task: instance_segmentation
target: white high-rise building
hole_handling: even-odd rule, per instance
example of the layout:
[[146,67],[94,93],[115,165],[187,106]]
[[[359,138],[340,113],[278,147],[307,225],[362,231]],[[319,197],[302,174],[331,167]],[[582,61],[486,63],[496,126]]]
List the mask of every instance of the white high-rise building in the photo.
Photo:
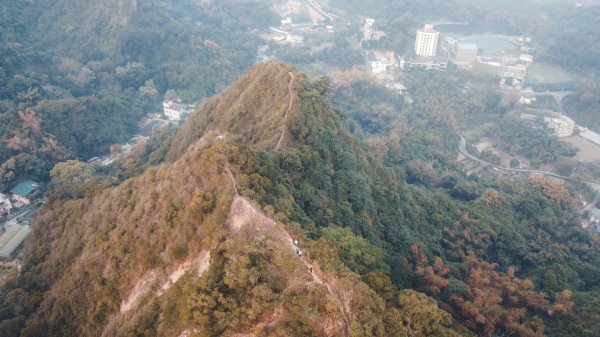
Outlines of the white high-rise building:
[[423,29],[417,30],[417,33],[415,45],[415,53],[419,56],[423,56],[432,57],[436,55],[436,52],[439,35],[439,32],[435,30],[433,25],[429,24],[425,24]]

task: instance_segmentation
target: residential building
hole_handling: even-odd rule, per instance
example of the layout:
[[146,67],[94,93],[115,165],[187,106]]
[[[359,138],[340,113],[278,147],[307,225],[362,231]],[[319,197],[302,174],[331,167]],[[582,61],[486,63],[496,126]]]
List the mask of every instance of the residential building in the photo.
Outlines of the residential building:
[[439,35],[439,31],[435,30],[433,25],[429,24],[425,24],[423,29],[417,30],[415,45],[415,53],[417,56],[434,57],[436,54]]
[[371,40],[373,36],[373,27],[375,20],[371,18],[367,18],[366,20],[365,18],[365,24],[362,30],[363,34],[363,39],[366,40]]
[[163,102],[163,108],[165,116],[170,120],[178,120],[185,115],[190,113],[189,106],[185,104],[169,100]]
[[31,199],[33,192],[37,190],[39,186],[36,182],[29,180],[22,182],[18,184],[10,191],[13,199],[14,200],[21,203],[25,205],[30,205]]
[[1,193],[0,194],[0,218],[9,214],[11,209],[12,209],[12,205],[10,199],[5,195]]

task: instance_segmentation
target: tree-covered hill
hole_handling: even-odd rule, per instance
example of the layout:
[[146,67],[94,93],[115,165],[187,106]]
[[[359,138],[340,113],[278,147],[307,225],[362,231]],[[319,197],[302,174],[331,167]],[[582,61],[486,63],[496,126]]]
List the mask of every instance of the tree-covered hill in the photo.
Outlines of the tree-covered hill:
[[[113,187],[91,184],[84,195],[68,193],[69,183],[49,194],[50,200],[33,222],[34,234],[26,243],[26,256],[21,275],[16,276],[1,290],[0,333],[7,336],[68,335],[161,335],[232,336],[238,334],[264,336],[593,336],[597,330],[592,300],[600,287],[600,247],[598,241],[581,229],[567,189],[547,179],[519,182],[472,179],[448,166],[443,149],[458,142],[445,123],[433,124],[425,134],[414,127],[378,150],[347,132],[345,112],[332,109],[327,98],[330,91],[327,80],[311,81],[285,64],[271,62],[254,67],[223,93],[207,101],[164,146],[175,144],[169,160]],[[243,108],[255,107],[243,115],[244,129],[228,105]],[[409,110],[426,118],[432,113],[417,103]],[[290,236],[300,241],[303,257],[296,256]],[[294,101],[286,119],[282,117],[290,98]],[[251,125],[270,125],[248,134]],[[277,134],[283,130],[284,140],[279,148]]]
[[[0,190],[8,189],[16,181],[25,177],[41,180],[47,179],[48,167],[63,157],[86,159],[108,151],[110,144],[126,142],[136,129],[136,122],[147,112],[161,112],[160,103],[167,92],[188,102],[197,102],[222,90],[238,75],[254,63],[259,40],[253,30],[265,28],[276,18],[264,1],[156,1],[81,1],[67,0],[55,1],[38,0],[6,2],[0,10],[0,149]],[[34,130],[30,128],[32,118],[39,127]],[[44,168],[36,171],[32,167]]]

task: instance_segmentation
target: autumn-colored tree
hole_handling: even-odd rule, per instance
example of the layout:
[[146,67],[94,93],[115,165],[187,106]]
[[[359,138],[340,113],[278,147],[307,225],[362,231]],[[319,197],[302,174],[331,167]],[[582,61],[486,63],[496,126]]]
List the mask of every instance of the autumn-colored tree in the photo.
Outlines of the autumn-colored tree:
[[574,306],[574,302],[572,300],[572,291],[567,289],[563,291],[557,295],[556,300],[553,306],[548,310],[548,314],[551,316],[558,314],[567,315],[572,307]]
[[444,265],[442,260],[438,257],[435,258],[434,266],[429,265],[427,257],[422,248],[416,245],[411,245],[411,252],[413,255],[412,272],[415,277],[420,280],[419,283],[419,288],[429,294],[435,295],[439,295],[443,289],[448,285],[448,281],[444,277],[449,271]]
[[443,336],[451,337],[460,335],[448,327],[452,324],[452,317],[446,312],[438,307],[436,301],[432,298],[422,293],[409,289],[405,289],[400,292],[398,299],[399,307],[399,313],[402,318],[406,332],[408,337]]
[[555,201],[559,204],[563,201],[569,201],[571,198],[569,191],[561,184],[555,181],[548,177],[535,177],[532,181],[533,185],[541,189],[544,194],[549,198]]

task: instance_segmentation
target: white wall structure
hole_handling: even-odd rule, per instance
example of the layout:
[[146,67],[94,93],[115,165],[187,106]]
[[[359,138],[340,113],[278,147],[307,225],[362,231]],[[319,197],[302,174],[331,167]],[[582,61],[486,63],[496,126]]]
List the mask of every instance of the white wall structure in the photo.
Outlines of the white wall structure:
[[436,53],[439,35],[439,31],[435,30],[433,25],[425,24],[423,29],[417,30],[417,33],[415,45],[415,53],[419,56],[432,57],[436,55]]

